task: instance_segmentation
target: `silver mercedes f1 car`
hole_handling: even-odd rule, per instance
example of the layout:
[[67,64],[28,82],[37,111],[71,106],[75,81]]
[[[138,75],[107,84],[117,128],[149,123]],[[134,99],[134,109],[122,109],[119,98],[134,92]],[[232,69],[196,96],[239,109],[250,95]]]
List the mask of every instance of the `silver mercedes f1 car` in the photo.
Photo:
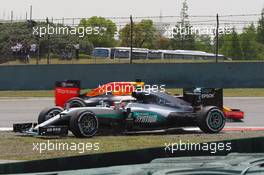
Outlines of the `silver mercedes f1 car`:
[[133,100],[129,99],[128,101],[124,100],[116,102],[114,106],[107,105],[102,101],[100,105],[93,107],[85,107],[69,108],[63,109],[59,107],[46,108],[40,112],[38,119],[38,123],[32,124],[33,123],[14,124],[13,128],[15,132],[21,132],[34,135],[55,135],[68,134],[68,129],[77,137],[91,137],[102,132],[102,131],[109,130],[117,132],[164,129],[189,126],[198,126],[204,133],[218,133],[225,127],[225,117],[222,111],[219,107],[212,105],[204,105],[197,99],[195,94],[190,94],[187,98],[181,97],[177,97],[161,92],[133,92],[132,94]]

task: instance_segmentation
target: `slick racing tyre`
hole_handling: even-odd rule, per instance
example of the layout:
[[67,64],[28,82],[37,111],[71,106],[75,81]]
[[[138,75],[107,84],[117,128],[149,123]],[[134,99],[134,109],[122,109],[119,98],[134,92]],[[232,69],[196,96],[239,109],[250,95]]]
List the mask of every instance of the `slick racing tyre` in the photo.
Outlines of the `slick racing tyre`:
[[204,107],[199,113],[197,123],[198,121],[198,125],[201,130],[206,133],[218,133],[224,128],[225,124],[225,117],[223,113],[219,108],[215,107],[211,107],[207,106],[209,107]]
[[65,103],[64,108],[69,107],[70,108],[85,107],[86,105],[83,99],[77,97],[73,97],[75,98],[72,98]]
[[92,112],[88,111],[83,111],[71,117],[70,122],[70,129],[73,134],[77,137],[81,138],[86,137],[90,137],[94,136],[97,132],[98,128],[98,122],[97,118]]
[[59,107],[54,107],[50,108],[46,108],[41,111],[38,117],[38,124],[40,124],[55,116],[63,111],[63,108]]

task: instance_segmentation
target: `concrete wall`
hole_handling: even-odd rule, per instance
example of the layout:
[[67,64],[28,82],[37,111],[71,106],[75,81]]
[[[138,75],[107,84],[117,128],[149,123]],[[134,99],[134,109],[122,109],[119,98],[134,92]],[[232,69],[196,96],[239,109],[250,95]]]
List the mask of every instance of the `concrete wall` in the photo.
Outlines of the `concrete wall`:
[[164,84],[168,87],[191,87],[195,86],[206,87],[213,87],[234,88],[239,87],[243,88],[264,87],[264,63],[260,62],[258,63],[195,63],[173,64],[108,64],[86,65],[42,65],[0,66],[0,90],[38,90],[53,89],[55,81],[71,79],[81,80],[82,84],[82,88],[92,88],[96,87],[100,84],[106,83],[112,81],[133,81],[136,79],[141,79],[149,84]]

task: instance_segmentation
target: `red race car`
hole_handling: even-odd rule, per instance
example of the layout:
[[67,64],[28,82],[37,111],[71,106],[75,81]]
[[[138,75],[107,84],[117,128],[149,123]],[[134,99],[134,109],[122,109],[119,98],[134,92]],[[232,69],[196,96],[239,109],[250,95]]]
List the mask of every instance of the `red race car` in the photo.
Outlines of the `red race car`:
[[56,82],[55,95],[55,105],[58,106],[65,108],[66,106],[70,108],[75,107],[96,106],[103,102],[106,104],[111,105],[109,106],[114,105],[114,102],[121,101],[130,101],[135,99],[131,96],[131,93],[135,91],[138,88],[140,88],[144,86],[144,82],[139,81],[131,82],[112,82],[102,85],[83,94],[80,93],[81,89],[80,88],[80,81],[74,80],[70,80],[66,81],[60,81]]

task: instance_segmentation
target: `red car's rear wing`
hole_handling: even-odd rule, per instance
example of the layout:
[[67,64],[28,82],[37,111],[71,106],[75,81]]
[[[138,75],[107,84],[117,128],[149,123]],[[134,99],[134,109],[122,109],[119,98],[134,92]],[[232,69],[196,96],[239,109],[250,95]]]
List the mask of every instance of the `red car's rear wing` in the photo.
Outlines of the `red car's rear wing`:
[[80,81],[76,80],[68,80],[66,81],[57,81],[55,84],[55,105],[57,106],[64,107],[64,104],[70,99],[74,97],[78,97],[80,94],[80,85],[81,87]]

